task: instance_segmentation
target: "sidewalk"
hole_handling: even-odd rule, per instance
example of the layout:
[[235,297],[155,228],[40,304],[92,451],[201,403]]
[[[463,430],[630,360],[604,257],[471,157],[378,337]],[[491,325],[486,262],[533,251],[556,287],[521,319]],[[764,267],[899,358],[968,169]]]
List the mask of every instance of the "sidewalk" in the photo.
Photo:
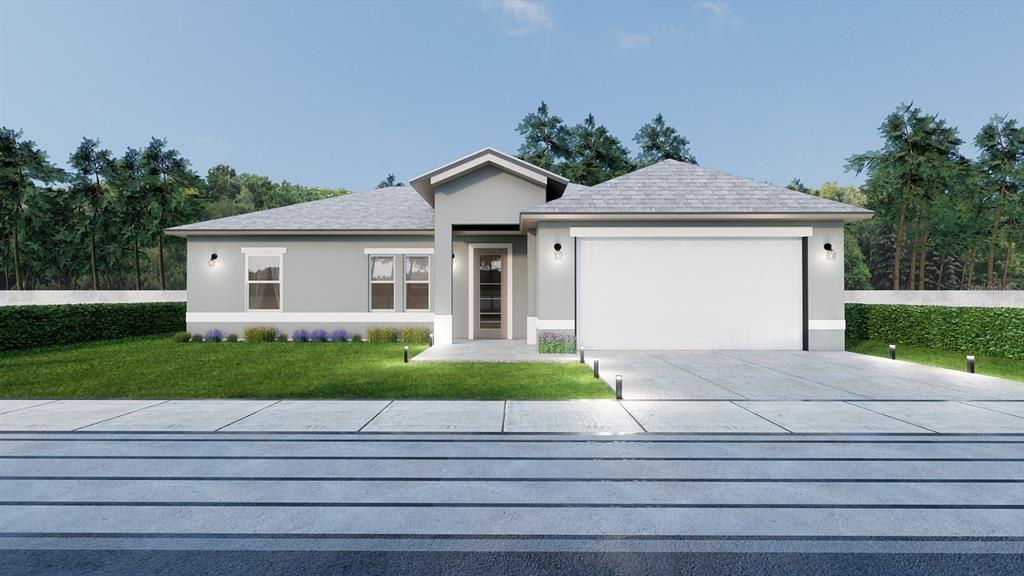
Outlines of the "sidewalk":
[[631,433],[744,433],[897,434],[1024,434],[1024,401],[646,401],[584,400],[556,401],[414,401],[360,400],[343,401],[245,400],[0,400],[0,432],[76,431],[97,432],[283,432],[538,433],[620,434]]

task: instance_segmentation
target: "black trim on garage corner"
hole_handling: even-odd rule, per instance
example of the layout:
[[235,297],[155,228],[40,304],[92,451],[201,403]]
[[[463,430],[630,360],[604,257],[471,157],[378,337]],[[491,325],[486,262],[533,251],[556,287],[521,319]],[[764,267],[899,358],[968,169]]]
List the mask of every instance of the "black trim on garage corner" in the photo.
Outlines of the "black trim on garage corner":
[[802,350],[809,351],[809,326],[808,303],[808,238],[805,236],[801,238],[802,243],[801,247],[802,255]]

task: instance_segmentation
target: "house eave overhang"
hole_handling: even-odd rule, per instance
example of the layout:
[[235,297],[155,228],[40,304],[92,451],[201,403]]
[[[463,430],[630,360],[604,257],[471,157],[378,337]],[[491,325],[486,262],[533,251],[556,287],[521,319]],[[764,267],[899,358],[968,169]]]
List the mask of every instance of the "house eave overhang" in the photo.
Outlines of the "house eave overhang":
[[784,212],[770,213],[715,212],[711,213],[688,212],[684,213],[634,213],[612,212],[604,213],[588,212],[566,213],[538,213],[522,212],[520,218],[521,229],[527,229],[542,221],[689,221],[693,222],[706,221],[824,221],[836,221],[851,222],[867,220],[874,216],[874,212],[866,211],[864,212],[840,212],[788,213]]
[[458,159],[414,178],[408,182],[433,208],[434,204],[434,190],[439,186],[487,166],[492,166],[512,175],[545,188],[552,184],[563,189],[569,183],[566,178],[493,148],[488,147]]
[[171,228],[163,230],[166,235],[178,237],[201,236],[281,236],[285,235],[296,236],[345,235],[353,235],[357,236],[364,235],[374,236],[385,235],[409,235],[430,236],[434,235],[434,230],[430,229],[300,229],[256,229],[236,230],[196,229],[183,230]]

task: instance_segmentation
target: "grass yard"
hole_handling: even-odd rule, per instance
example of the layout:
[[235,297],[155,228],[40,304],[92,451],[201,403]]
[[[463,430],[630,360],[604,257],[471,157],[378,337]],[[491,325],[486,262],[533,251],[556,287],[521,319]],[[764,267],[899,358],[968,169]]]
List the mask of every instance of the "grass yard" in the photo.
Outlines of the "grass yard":
[[[966,354],[962,352],[932,349],[918,346],[899,344],[897,348],[897,359],[927,365],[964,371],[966,370]],[[999,357],[983,356],[976,356],[976,373],[1016,380],[1024,381],[1024,360]],[[846,351],[884,357],[888,357],[888,342],[865,340],[863,341],[847,342]]]
[[[614,398],[614,394],[583,365],[547,363],[402,363],[402,344],[309,343],[175,343],[170,336],[152,336],[12,352],[0,352],[0,398],[213,398],[410,399],[547,399]],[[410,346],[411,356],[423,351],[426,346]]]

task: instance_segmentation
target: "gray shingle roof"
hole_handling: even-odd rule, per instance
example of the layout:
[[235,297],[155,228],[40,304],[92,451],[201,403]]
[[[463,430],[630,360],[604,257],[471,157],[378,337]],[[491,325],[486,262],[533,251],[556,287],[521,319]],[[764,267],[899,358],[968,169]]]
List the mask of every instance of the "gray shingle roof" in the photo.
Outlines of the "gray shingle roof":
[[673,160],[664,160],[655,164],[590,187],[570,185],[560,198],[524,211],[525,214],[576,213],[814,213],[871,214],[869,210],[760,182]]
[[412,187],[390,187],[363,192],[228,217],[170,228],[169,232],[236,231],[278,231],[293,230],[304,231],[327,230],[433,230],[433,209]]

